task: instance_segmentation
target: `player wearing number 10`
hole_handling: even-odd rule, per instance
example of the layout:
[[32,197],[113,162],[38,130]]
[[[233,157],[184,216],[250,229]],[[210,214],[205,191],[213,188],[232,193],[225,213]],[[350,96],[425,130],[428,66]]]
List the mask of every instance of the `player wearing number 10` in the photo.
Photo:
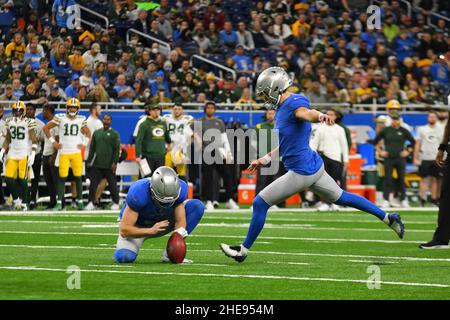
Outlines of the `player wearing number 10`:
[[[83,210],[82,191],[82,165],[83,163],[81,149],[87,145],[91,137],[91,134],[86,123],[86,117],[78,114],[80,106],[78,99],[74,98],[70,98],[65,105],[67,109],[66,114],[57,114],[43,129],[46,136],[58,151],[56,162],[59,166],[59,172],[58,195],[57,203],[54,210],[62,210],[62,202],[64,195],[65,184],[69,171],[69,166],[71,166],[77,190],[77,206],[79,210]],[[59,143],[52,137],[50,131],[53,127],[58,127]],[[86,137],[83,142],[80,132]]]
[[7,134],[0,153],[0,162],[3,162],[3,158],[6,151],[9,147],[5,171],[5,179],[9,190],[14,200],[14,206],[16,210],[27,209],[28,181],[28,176],[29,168],[33,165],[37,147],[38,140],[35,131],[36,124],[34,119],[25,118],[26,106],[22,101],[16,101],[12,107],[13,117],[6,119]]

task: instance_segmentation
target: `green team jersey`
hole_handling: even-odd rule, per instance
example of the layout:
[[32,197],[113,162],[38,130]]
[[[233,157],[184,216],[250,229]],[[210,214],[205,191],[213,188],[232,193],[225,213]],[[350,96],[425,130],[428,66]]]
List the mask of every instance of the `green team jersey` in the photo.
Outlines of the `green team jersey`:
[[102,129],[96,130],[93,135],[89,150],[89,154],[88,156],[87,163],[91,163],[93,160],[93,166],[97,168],[104,169],[111,169],[112,165],[119,163],[120,143],[120,135],[115,129],[109,128],[108,130]]
[[[259,156],[263,156],[274,149],[273,145],[277,145],[277,140],[273,135],[272,131],[274,128],[274,122],[269,122],[265,121],[267,122],[260,123],[256,125],[256,129],[258,149],[258,154]],[[263,139],[265,140],[260,140]]]
[[389,158],[396,158],[400,156],[401,151],[405,150],[405,142],[409,140],[413,148],[415,144],[415,140],[411,133],[406,129],[402,127],[396,128],[390,126],[382,129],[376,137],[373,143],[377,145],[380,140],[384,140],[385,149],[389,154]]
[[136,157],[141,157],[143,156],[151,158],[160,158],[165,156],[166,150],[166,143],[171,143],[171,141],[166,121],[162,117],[156,121],[148,117],[140,126],[138,132],[135,145],[136,149]]

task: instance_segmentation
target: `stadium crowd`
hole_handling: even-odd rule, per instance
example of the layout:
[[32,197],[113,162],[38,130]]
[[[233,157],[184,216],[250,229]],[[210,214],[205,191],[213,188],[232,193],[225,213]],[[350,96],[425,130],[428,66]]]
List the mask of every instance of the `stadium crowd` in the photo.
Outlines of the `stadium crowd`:
[[[73,96],[82,101],[115,102],[176,102],[183,103],[213,100],[219,103],[233,103],[236,109],[246,108],[259,101],[251,89],[256,77],[265,68],[276,65],[286,69],[294,81],[293,91],[305,92],[313,103],[385,103],[393,98],[404,103],[422,103],[431,104],[441,101],[449,87],[449,23],[443,19],[433,19],[434,28],[427,23],[428,7],[448,16],[450,11],[448,1],[414,1],[413,15],[408,16],[404,6],[398,0],[380,1],[381,29],[367,28],[368,15],[365,10],[369,1],[330,0],[326,1],[301,0],[239,1],[222,0],[200,1],[160,1],[160,6],[152,10],[139,8],[138,1],[98,0],[76,2],[106,15],[109,20],[108,28],[75,25],[66,10],[75,1],[19,1],[5,0],[0,3],[0,79],[3,91],[1,100],[26,98],[41,106],[47,101],[62,101]],[[237,78],[228,73],[219,78],[217,72],[207,65],[190,59],[196,53],[224,65],[236,72]],[[132,32],[127,43],[126,32],[132,28],[170,44],[173,49],[168,53],[162,45]],[[133,108],[132,104],[121,108]]]
[[[60,102],[63,107],[72,97],[90,105],[91,116],[97,120],[96,107],[106,102],[118,102],[113,108],[130,109],[143,107],[136,102],[144,102],[150,119],[143,128],[150,128],[160,121],[160,103],[174,103],[178,106],[197,102],[206,114],[201,121],[224,132],[225,124],[219,122],[214,114],[217,108],[231,108],[237,109],[260,108],[258,97],[253,94],[254,83],[261,71],[271,66],[280,66],[288,72],[293,81],[290,92],[304,92],[313,103],[388,104],[395,100],[394,113],[385,118],[384,125],[398,130],[400,105],[420,103],[432,105],[442,102],[450,87],[450,26],[445,19],[433,19],[434,27],[429,25],[427,19],[430,9],[450,16],[449,3],[442,1],[414,1],[413,15],[409,16],[398,0],[380,2],[382,28],[373,30],[367,27],[369,18],[366,11],[369,1],[344,0],[312,1],[275,0],[265,1],[198,0],[176,1],[160,0],[160,6],[152,10],[140,9],[138,1],[96,0],[76,2],[109,17],[108,28],[74,25],[67,8],[74,4],[74,0],[21,1],[3,0],[0,4],[0,81],[2,89],[0,102],[23,100],[31,107],[29,118],[34,116],[33,110],[42,108],[53,111],[48,102]],[[143,130],[136,137],[139,161],[146,158],[153,168],[168,161],[165,155],[172,148],[170,139],[158,144],[163,150],[156,155]],[[233,193],[240,170],[227,164],[232,155],[227,154],[217,167],[202,167],[206,177],[215,169],[223,178],[229,207],[236,208]],[[349,142],[347,134],[346,147],[329,157],[330,171],[337,170],[336,179],[340,181],[345,170]],[[219,75],[218,70],[192,59],[192,55],[200,55],[224,65],[235,72]],[[131,28],[170,44],[173,49],[168,53],[162,45],[136,33],[126,34]],[[209,207],[218,201],[218,190],[203,191]],[[406,150],[395,150],[397,159],[413,156],[414,146]],[[95,183],[106,177],[111,183],[111,173],[98,170]],[[89,201],[98,201],[98,192],[91,187]],[[387,157],[384,149],[376,149],[383,159]],[[384,133],[374,139],[377,143],[385,138]],[[404,189],[399,188],[400,199],[404,201]],[[117,190],[113,190],[114,204],[117,204]],[[417,154],[413,161],[421,162]],[[445,115],[438,114],[444,122]],[[390,191],[392,181],[387,181]],[[228,107],[219,104],[228,103]]]

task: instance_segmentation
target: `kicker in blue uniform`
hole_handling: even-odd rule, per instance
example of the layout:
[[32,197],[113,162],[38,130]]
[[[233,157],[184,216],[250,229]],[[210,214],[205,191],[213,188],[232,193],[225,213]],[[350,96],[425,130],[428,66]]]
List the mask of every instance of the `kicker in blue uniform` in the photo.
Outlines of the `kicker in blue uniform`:
[[[114,256],[116,263],[129,263],[134,262],[144,241],[150,238],[163,236],[171,232],[177,232],[186,237],[191,234],[202,218],[204,211],[204,206],[202,202],[196,199],[188,199],[188,185],[184,181],[179,179],[174,170],[168,167],[159,167],[154,173],[152,177],[139,180],[131,185],[124,204],[120,213],[120,231]],[[169,261],[165,249],[161,259],[164,263]],[[191,263],[191,260],[185,259],[184,263]]]
[[401,239],[404,234],[404,226],[398,213],[388,214],[366,199],[358,195],[343,191],[326,172],[321,157],[310,148],[311,122],[319,122],[323,125],[334,125],[334,121],[327,115],[311,109],[309,99],[302,94],[293,94],[286,91],[292,83],[288,75],[281,67],[271,67],[262,72],[257,81],[256,92],[270,107],[277,109],[275,120],[275,127],[278,131],[279,141],[279,147],[261,158],[253,161],[248,170],[254,170],[269,163],[274,157],[279,156],[288,172],[270,184],[255,197],[253,204],[253,213],[246,239],[240,246],[230,246],[226,244],[221,244],[222,251],[228,256],[240,262],[244,261],[248,254],[249,250],[257,238],[264,226],[268,209],[273,205],[280,203],[290,196],[307,188],[328,202],[355,208],[372,214],[392,228]]

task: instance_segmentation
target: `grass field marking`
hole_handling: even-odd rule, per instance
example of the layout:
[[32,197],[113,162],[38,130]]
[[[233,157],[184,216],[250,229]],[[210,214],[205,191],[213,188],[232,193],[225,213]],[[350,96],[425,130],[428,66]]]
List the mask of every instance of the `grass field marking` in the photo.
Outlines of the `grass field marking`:
[[121,265],[117,264],[107,265],[101,265],[91,264],[87,266],[94,267],[101,267],[118,268],[131,268],[134,266],[130,265]]
[[[80,269],[80,272],[101,273],[139,274],[144,275],[178,276],[195,277],[233,278],[262,279],[303,281],[312,282],[316,281],[321,282],[332,282],[355,283],[367,284],[367,279],[346,279],[328,278],[306,277],[279,276],[275,275],[260,275],[238,274],[225,274],[203,273],[168,272],[139,271],[123,270],[110,270],[88,269]],[[441,288],[450,288],[450,284],[428,283],[407,282],[385,281],[380,281],[380,284],[400,286],[430,287]],[[0,269],[9,270],[37,271],[66,272],[68,269],[49,268],[21,266],[0,266]]]
[[398,262],[390,261],[380,261],[366,260],[348,260],[348,262],[357,263],[374,264],[382,263],[383,264],[398,264]]
[[[261,236],[257,239],[266,240],[281,240],[304,241],[310,241],[333,242],[337,243],[340,242],[351,242],[374,243],[382,243],[405,244],[418,244],[422,242],[426,242],[428,240],[424,239],[411,241],[405,240],[392,240],[370,239],[362,239],[340,238],[324,238],[302,237],[294,237],[272,236]],[[119,233],[109,233],[87,232],[70,232],[36,231],[22,231],[4,230],[0,230],[0,234],[30,234],[53,235],[63,235],[68,236],[72,235],[93,236],[117,236]],[[201,238],[224,238],[239,239],[243,237],[243,235],[209,235],[193,234],[192,237]]]
[[[88,216],[94,213],[100,215],[118,215],[120,211],[118,210],[98,210],[92,211],[64,210],[57,212],[52,212],[44,210],[27,212],[9,211],[1,211],[0,216],[5,215],[21,216],[32,215],[42,215],[59,216],[72,214],[82,216]],[[286,209],[269,210],[270,213],[281,213],[291,215],[302,213],[319,213],[317,209],[313,208],[303,209],[305,208],[284,208]],[[385,211],[394,212],[406,212],[410,211],[419,212],[438,212],[438,207],[427,207],[425,208],[415,207],[413,208],[385,208]],[[252,213],[252,210],[248,209],[240,209],[236,210],[230,209],[216,209],[212,210],[206,210],[207,213],[216,213],[239,214],[245,214]],[[356,213],[361,214],[362,212],[356,209],[350,208],[342,208],[336,212],[320,212],[320,214],[345,215],[344,213]]]
[[[286,252],[256,251],[251,250],[251,254],[272,255],[304,256],[332,257],[345,258],[377,259],[382,259],[403,260],[407,261],[430,262],[450,262],[450,258],[430,258],[416,257],[394,256],[380,256],[368,255],[334,254],[321,253],[303,252]],[[4,247],[34,249],[67,249],[98,250],[107,250],[112,251],[116,248],[114,244],[109,247],[104,247],[68,246],[31,245],[17,244],[0,244],[0,247]],[[209,249],[189,249],[190,252],[222,253],[219,249],[215,250]],[[141,248],[140,251],[161,251],[161,248]]]
[[[281,240],[304,241],[310,241],[333,242],[337,243],[340,242],[351,242],[374,243],[383,243],[406,244],[418,244],[422,242],[426,242],[428,240],[424,239],[411,241],[405,240],[392,240],[370,239],[362,239],[340,238],[322,238],[304,237],[260,236],[259,239],[264,240]],[[22,231],[4,230],[0,230],[0,234],[30,234],[53,235],[64,235],[68,236],[72,235],[93,236],[117,236],[118,233],[79,232],[61,232],[39,231]],[[207,235],[195,234],[191,237],[202,238],[229,238],[236,239],[242,238],[243,235]]]
[[[296,218],[282,218],[270,217],[265,220],[269,223],[278,221],[291,222],[325,222],[336,223],[349,223],[380,224],[380,221],[376,219],[367,220],[354,219],[350,220],[338,219],[325,219],[319,218],[313,219],[300,217]],[[42,224],[84,224],[88,225],[93,223],[100,224],[113,224],[117,226],[118,222],[111,222],[107,221],[103,222],[81,221],[53,220],[8,220],[0,219],[0,222],[5,223]],[[213,217],[203,217],[201,221],[208,220],[237,220],[248,221],[250,217],[224,217],[217,216]],[[430,221],[408,221],[406,218],[404,222],[408,224],[427,225],[436,226],[436,220],[434,216]]]
[[290,265],[311,265],[310,263],[300,262],[281,262],[271,261],[267,261],[265,262],[269,264],[273,264]]

